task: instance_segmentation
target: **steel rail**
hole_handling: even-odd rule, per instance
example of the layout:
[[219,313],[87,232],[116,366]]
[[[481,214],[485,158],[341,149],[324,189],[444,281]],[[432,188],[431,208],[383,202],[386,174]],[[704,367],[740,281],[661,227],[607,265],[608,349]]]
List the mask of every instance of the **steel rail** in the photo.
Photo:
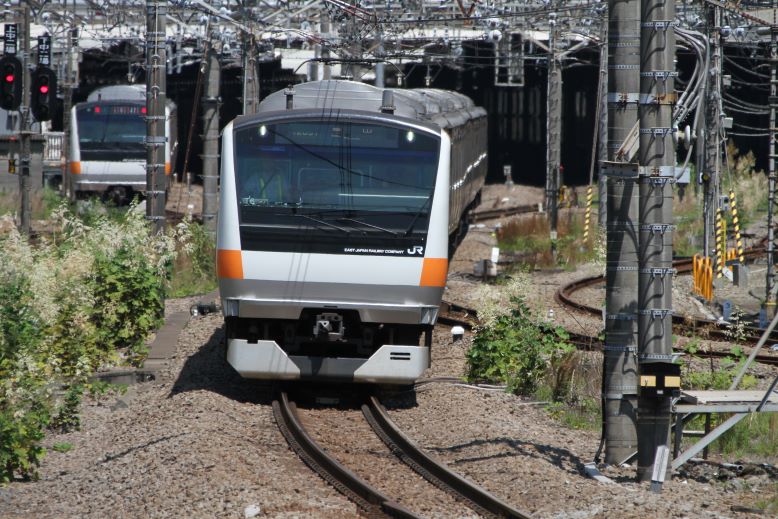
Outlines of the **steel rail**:
[[435,459],[417,447],[390,419],[386,410],[376,397],[371,396],[367,404],[362,405],[362,411],[366,419],[375,432],[394,454],[429,482],[457,498],[464,501],[477,512],[487,517],[528,519],[531,515],[519,510],[449,469],[445,464]]
[[[438,323],[450,326],[460,325],[468,330],[472,330],[478,325],[476,311],[459,306],[444,302],[441,306],[441,310],[451,312],[455,311],[466,314],[470,319],[456,317],[449,314],[438,317]],[[576,346],[577,350],[588,351],[602,351],[604,341],[600,338],[566,330],[569,337],[568,342]],[[711,351],[697,351],[692,355],[703,358],[726,358],[732,356],[731,352],[710,350]],[[766,365],[778,366],[778,356],[772,355],[756,355],[755,362]],[[580,280],[571,283],[566,287],[573,287],[577,284],[579,289],[603,281],[594,277]],[[598,309],[594,309],[573,301],[570,306],[566,301],[556,299],[560,304],[567,305],[574,308],[583,307],[584,311],[595,313],[599,316],[602,312]],[[727,330],[708,330],[709,335],[724,335]],[[567,293],[567,297],[576,290],[574,288]],[[683,348],[675,350],[679,352],[684,352]],[[707,321],[713,324],[718,324],[713,321]]]
[[531,204],[504,208],[490,209],[478,211],[479,212],[471,211],[468,215],[469,222],[476,222],[520,214],[534,213],[539,212],[538,204]]
[[[598,317],[602,315],[602,309],[572,300],[572,294],[581,289],[604,282],[604,275],[583,278],[572,282],[559,288],[555,294],[555,300],[560,304]],[[690,318],[675,313],[672,318],[674,324],[678,326],[680,330],[693,333],[704,329],[709,337],[730,340],[732,335],[731,326],[715,320],[699,318]],[[762,330],[754,327],[744,327],[745,339],[751,343],[756,343],[761,338]],[[674,262],[677,273],[685,273],[691,271],[692,267],[691,260],[681,259]],[[764,252],[760,249],[753,249],[745,254],[752,257]],[[771,340],[778,341],[778,331],[771,333]]]
[[290,402],[286,393],[282,392],[279,398],[272,402],[275,419],[281,432],[290,446],[298,454],[302,461],[336,489],[356,504],[371,517],[384,516],[406,519],[416,519],[421,518],[372,487],[325,452],[309,435],[299,420],[294,403]]

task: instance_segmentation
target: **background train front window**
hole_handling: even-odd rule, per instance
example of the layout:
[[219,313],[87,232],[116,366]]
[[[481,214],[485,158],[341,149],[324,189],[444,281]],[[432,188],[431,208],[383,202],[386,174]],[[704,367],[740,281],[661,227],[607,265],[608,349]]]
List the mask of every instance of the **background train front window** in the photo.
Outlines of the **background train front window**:
[[[258,125],[236,131],[236,178],[239,202],[242,208],[283,208],[298,210],[343,211],[358,215],[387,213],[426,217],[430,208],[438,161],[439,139],[423,132],[389,126],[352,122],[299,121],[286,123]],[[241,211],[243,223],[261,219],[267,211]],[[395,219],[397,226],[408,225],[403,219]]]
[[146,157],[145,141],[146,131],[146,125],[143,112],[146,108],[139,104],[118,104],[110,103],[90,105],[78,109],[76,113],[78,128],[79,143],[82,160],[122,160],[126,158],[142,159]]

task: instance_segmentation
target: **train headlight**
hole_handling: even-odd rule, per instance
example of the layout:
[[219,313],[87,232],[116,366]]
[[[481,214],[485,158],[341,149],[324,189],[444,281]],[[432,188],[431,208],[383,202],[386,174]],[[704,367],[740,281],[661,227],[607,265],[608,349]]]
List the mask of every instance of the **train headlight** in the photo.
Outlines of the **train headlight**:
[[406,138],[407,142],[411,143],[413,142],[415,138],[415,134],[414,132],[409,130],[406,134]]
[[259,129],[259,135],[263,137],[267,135],[267,128],[265,125],[261,125]]

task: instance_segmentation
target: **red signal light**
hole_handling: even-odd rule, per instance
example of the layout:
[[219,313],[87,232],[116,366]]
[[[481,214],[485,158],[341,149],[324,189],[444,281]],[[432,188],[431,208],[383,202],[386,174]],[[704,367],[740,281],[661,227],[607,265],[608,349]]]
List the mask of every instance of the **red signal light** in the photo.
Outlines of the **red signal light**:
[[40,88],[40,93],[43,94],[47,94],[49,91],[49,87],[45,85],[42,85]]
[[99,106],[95,106],[97,107],[94,107],[94,112],[97,113],[101,113],[101,108]]
[[13,83],[15,79],[14,75],[12,74],[7,74],[5,77],[5,81],[9,83]]
[[142,114],[146,114],[147,112],[147,108],[145,107],[141,107],[141,112]]

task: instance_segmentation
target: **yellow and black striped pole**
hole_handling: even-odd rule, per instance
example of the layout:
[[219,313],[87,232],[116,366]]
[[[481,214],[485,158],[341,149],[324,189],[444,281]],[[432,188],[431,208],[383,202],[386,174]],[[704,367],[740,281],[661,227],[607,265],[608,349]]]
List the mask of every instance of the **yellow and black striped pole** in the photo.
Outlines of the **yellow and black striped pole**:
[[716,261],[716,277],[721,278],[723,274],[723,267],[725,259],[726,239],[726,234],[724,228],[724,223],[721,210],[717,210],[715,218],[716,248],[715,247]]
[[591,214],[591,210],[593,199],[593,188],[591,184],[587,188],[586,202],[585,217],[584,226],[583,241],[586,243],[589,239],[590,220]]
[[736,248],[737,252],[737,258],[740,263],[744,265],[744,255],[743,242],[741,236],[739,220],[738,214],[736,194],[734,191],[730,191],[729,195],[732,218],[735,235]]

